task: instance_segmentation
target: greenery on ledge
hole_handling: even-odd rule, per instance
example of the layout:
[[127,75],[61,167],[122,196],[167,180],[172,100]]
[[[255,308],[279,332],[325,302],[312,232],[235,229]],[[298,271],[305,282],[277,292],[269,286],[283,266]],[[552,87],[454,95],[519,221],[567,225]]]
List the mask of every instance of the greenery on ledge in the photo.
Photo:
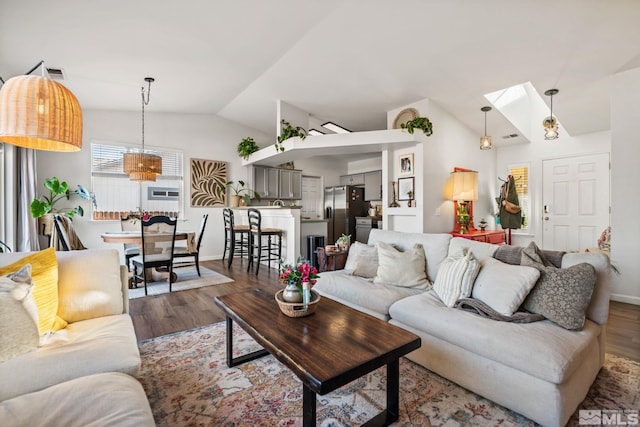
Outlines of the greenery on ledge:
[[432,128],[432,124],[427,117],[418,117],[414,119],[401,124],[400,127],[407,130],[411,134],[413,134],[415,129],[421,129],[426,136],[431,136],[433,132]]
[[249,137],[245,137],[247,138],[242,139],[240,143],[238,144],[237,149],[238,154],[246,161],[250,155],[255,152],[259,150],[259,147],[253,138]]
[[281,119],[281,132],[277,139],[275,146],[276,151],[284,152],[284,147],[282,144],[284,141],[293,137],[298,137],[302,140],[306,139],[307,134],[306,130],[298,126],[294,128],[287,120]]

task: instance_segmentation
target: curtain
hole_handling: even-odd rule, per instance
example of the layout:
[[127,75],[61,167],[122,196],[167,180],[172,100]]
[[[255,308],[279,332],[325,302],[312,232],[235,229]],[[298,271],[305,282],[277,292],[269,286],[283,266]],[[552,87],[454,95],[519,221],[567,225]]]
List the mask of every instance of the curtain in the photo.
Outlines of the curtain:
[[15,170],[18,172],[13,175],[18,178],[15,183],[17,191],[17,202],[16,235],[17,251],[36,251],[40,249],[38,238],[37,221],[30,215],[30,203],[37,196],[36,155],[35,150],[31,149],[16,147],[16,155]]

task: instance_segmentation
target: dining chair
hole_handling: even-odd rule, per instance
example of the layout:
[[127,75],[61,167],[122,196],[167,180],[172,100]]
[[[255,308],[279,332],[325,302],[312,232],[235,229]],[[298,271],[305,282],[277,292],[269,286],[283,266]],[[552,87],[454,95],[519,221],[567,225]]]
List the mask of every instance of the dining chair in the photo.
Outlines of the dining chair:
[[[133,277],[132,281],[134,286],[140,281],[144,281],[145,295],[147,295],[147,286],[148,282],[151,278],[151,270],[160,268],[164,271],[168,271],[169,275],[169,292],[172,292],[172,284],[175,280],[173,269],[173,257],[177,219],[172,219],[166,216],[153,216],[146,220],[141,219],[141,254],[133,257],[131,261],[134,267]],[[141,269],[140,274],[137,269]]]
[[54,226],[50,240],[50,247],[53,247],[57,251],[83,250],[87,248],[82,243],[77,235],[69,218],[64,215],[54,214],[53,217]]
[[[276,260],[279,266],[281,261],[282,243],[283,230],[276,228],[262,228],[261,217],[260,211],[254,208],[248,208],[249,226],[249,260],[247,270],[249,272],[255,260],[256,263],[256,270],[255,274],[258,275],[260,265],[262,261],[266,261],[270,269],[270,262]],[[277,250],[277,258],[274,252]],[[264,249],[267,253],[263,254]]]
[[228,267],[230,267],[236,254],[236,250],[240,250],[239,254],[241,261],[246,250],[247,256],[249,252],[249,225],[235,224],[234,214],[232,210],[228,208],[224,208],[223,211],[224,228],[225,238],[223,256],[222,260],[224,261],[228,249],[229,252]]
[[193,257],[196,269],[198,276],[201,276],[199,266],[199,256],[200,248],[208,218],[208,214],[204,214],[201,219],[199,231],[198,231],[196,247],[192,249],[188,243],[186,247],[175,247],[173,252],[175,266],[181,265],[185,265],[184,262],[178,263],[176,264],[175,258]]
[[[130,215],[121,218],[121,230],[126,232],[127,231],[140,231],[140,226],[138,223],[139,219],[137,217]],[[124,243],[124,252],[126,264],[127,269],[130,271],[130,262],[131,258],[140,254],[139,244],[135,243]]]

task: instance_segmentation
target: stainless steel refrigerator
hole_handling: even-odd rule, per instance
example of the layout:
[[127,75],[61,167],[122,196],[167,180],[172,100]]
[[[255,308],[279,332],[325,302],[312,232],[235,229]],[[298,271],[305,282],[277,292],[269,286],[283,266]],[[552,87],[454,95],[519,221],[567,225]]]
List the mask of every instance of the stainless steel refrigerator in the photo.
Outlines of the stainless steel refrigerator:
[[324,194],[325,220],[328,219],[328,240],[325,244],[334,244],[342,234],[351,235],[351,242],[355,241],[356,233],[356,222],[355,218],[358,216],[367,216],[368,202],[364,201],[364,188],[352,186],[335,186],[333,187],[325,187]]

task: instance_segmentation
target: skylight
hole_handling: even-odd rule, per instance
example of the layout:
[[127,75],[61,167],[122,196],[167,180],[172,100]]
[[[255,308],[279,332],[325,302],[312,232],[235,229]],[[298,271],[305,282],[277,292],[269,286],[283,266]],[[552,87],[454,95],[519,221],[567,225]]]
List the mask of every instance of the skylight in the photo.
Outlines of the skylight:
[[503,108],[508,105],[519,100],[527,95],[527,91],[525,87],[528,86],[532,87],[530,82],[524,83],[484,95],[487,100],[499,109]]

